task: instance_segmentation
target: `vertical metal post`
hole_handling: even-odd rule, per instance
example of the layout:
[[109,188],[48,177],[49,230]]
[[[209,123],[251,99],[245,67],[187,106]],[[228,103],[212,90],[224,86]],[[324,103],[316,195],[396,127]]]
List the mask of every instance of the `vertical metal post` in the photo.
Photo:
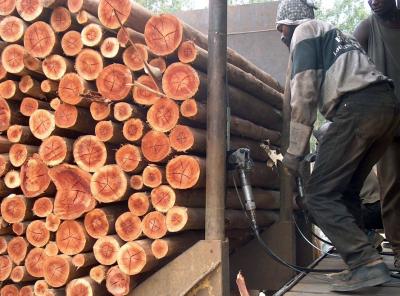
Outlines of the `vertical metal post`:
[[219,240],[223,241],[225,239],[224,226],[224,218],[226,187],[226,160],[227,138],[227,96],[226,75],[227,53],[227,0],[209,0],[209,7],[208,58],[208,82],[207,117],[207,153],[206,166],[207,170],[206,177],[206,213],[205,236],[206,240]]

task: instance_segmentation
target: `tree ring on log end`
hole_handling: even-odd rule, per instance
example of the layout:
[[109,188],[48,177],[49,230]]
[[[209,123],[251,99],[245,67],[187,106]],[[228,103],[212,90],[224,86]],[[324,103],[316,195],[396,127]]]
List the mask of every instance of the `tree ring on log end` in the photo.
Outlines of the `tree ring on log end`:
[[91,49],[83,49],[78,55],[75,62],[75,67],[79,75],[86,80],[95,80],[100,74],[103,69],[103,60],[99,52],[95,50]]
[[81,100],[81,93],[82,95],[85,89],[83,80],[78,74],[74,73],[67,73],[61,80],[59,84],[58,92],[60,99],[66,103],[73,105],[74,105],[78,104]]
[[131,172],[138,168],[138,166],[142,160],[142,157],[139,148],[135,146],[130,144],[126,144],[119,148],[116,153],[115,157],[117,165],[119,165],[123,171],[127,172]]
[[106,165],[97,170],[92,177],[90,186],[92,194],[98,201],[103,202],[113,202],[121,199],[124,195],[127,189],[127,179],[125,174],[122,170],[118,165]]
[[28,52],[30,54],[34,57],[40,58],[44,58],[49,55],[52,51],[56,43],[56,38],[54,32],[50,26],[44,22],[40,21],[34,23],[28,27],[25,33],[24,38],[24,46]]
[[[124,24],[127,20],[130,14],[132,7],[132,3],[128,0],[100,0],[98,7],[98,16],[101,23],[106,27],[112,29],[116,29],[120,27],[120,23]],[[119,23],[118,19],[121,20]],[[116,14],[118,17],[117,19]]]
[[163,132],[167,132],[171,130],[171,129],[175,127],[179,119],[179,108],[177,104],[173,100],[166,98],[161,98],[151,106],[147,113],[147,120],[152,129],[158,131]]
[[131,89],[132,85],[132,75],[129,69],[125,66],[121,64],[113,64],[104,68],[96,80],[96,85],[99,92],[106,98],[114,101],[118,101],[124,99],[129,93]]
[[169,161],[166,167],[166,177],[168,182],[173,188],[180,189],[188,189],[194,187],[197,183],[200,177],[200,167],[199,163],[196,158],[190,156],[182,155],[176,157]]
[[29,126],[33,135],[37,138],[42,140],[45,139],[51,135],[55,128],[55,122],[54,115],[48,111],[41,109],[37,109],[30,117],[29,122]]
[[171,149],[169,139],[164,133],[156,131],[149,131],[143,138],[141,144],[141,149],[143,154],[146,159],[152,162],[159,162],[163,160],[171,153]]
[[142,233],[142,224],[140,218],[131,212],[126,212],[124,213],[118,217],[115,223],[115,228],[118,235],[122,240],[127,241],[131,241],[137,239]]
[[154,211],[147,214],[144,217],[142,221],[142,229],[144,234],[148,237],[152,239],[158,239],[166,235],[167,231],[166,221],[166,217],[162,213],[157,211]]
[[[143,105],[151,105],[155,103],[156,101],[160,99],[160,96],[153,92],[148,90],[145,88],[139,85],[133,87],[133,98],[136,103]],[[156,84],[150,76],[146,75],[141,75],[137,80],[137,82],[157,92],[159,92],[159,90]]]
[[178,62],[170,65],[166,70],[163,76],[162,81],[162,85],[164,92],[167,96],[172,98],[176,100],[184,100],[193,97],[197,92],[200,84],[200,80],[197,72],[189,65]]
[[25,69],[24,61],[24,57],[26,52],[24,48],[20,45],[16,44],[10,44],[3,49],[1,56],[1,61],[2,65],[7,72],[12,73],[18,73]]

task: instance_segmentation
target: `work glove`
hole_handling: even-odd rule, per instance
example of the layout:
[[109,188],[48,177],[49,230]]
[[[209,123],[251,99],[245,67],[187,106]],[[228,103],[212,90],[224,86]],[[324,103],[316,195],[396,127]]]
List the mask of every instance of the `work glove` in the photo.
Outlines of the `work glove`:
[[289,153],[285,153],[285,154],[282,161],[283,164],[287,169],[291,175],[295,177],[299,176],[300,172],[299,173],[300,169],[301,157],[294,155],[293,155]]

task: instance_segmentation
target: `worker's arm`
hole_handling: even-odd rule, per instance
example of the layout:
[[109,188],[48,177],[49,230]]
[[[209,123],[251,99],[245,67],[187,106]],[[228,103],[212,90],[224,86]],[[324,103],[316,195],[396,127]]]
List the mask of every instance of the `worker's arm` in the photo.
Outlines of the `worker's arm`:
[[367,52],[368,50],[368,43],[370,31],[370,22],[369,18],[364,20],[356,27],[356,28],[353,34],[354,36],[361,45]]
[[291,104],[290,143],[287,152],[292,155],[297,156],[303,156],[309,141],[316,118],[320,88],[322,77],[322,69],[323,65],[319,39],[320,29],[319,31],[311,21],[298,27],[295,31],[292,39],[291,46],[292,71],[291,76]]

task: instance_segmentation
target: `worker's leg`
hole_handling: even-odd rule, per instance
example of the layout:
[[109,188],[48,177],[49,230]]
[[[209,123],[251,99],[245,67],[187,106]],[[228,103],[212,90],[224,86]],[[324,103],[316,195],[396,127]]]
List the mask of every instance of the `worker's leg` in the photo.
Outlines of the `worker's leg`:
[[379,94],[379,97],[369,95],[364,93],[348,97],[339,107],[335,118],[326,135],[320,144],[318,157],[314,166],[314,170],[306,187],[306,200],[308,208],[321,229],[331,240],[344,260],[352,269],[381,257],[370,244],[367,237],[357,224],[355,218],[348,209],[360,207],[357,194],[346,194],[344,199],[344,193],[350,191],[353,186],[358,194],[363,182],[373,166],[381,156],[393,137],[397,112],[394,107],[394,101],[384,94]]
[[[382,218],[386,236],[392,246],[394,252],[400,256],[400,138],[396,138],[389,147],[378,164],[378,175],[381,191],[382,213]],[[400,262],[398,262],[398,267],[400,267]]]

